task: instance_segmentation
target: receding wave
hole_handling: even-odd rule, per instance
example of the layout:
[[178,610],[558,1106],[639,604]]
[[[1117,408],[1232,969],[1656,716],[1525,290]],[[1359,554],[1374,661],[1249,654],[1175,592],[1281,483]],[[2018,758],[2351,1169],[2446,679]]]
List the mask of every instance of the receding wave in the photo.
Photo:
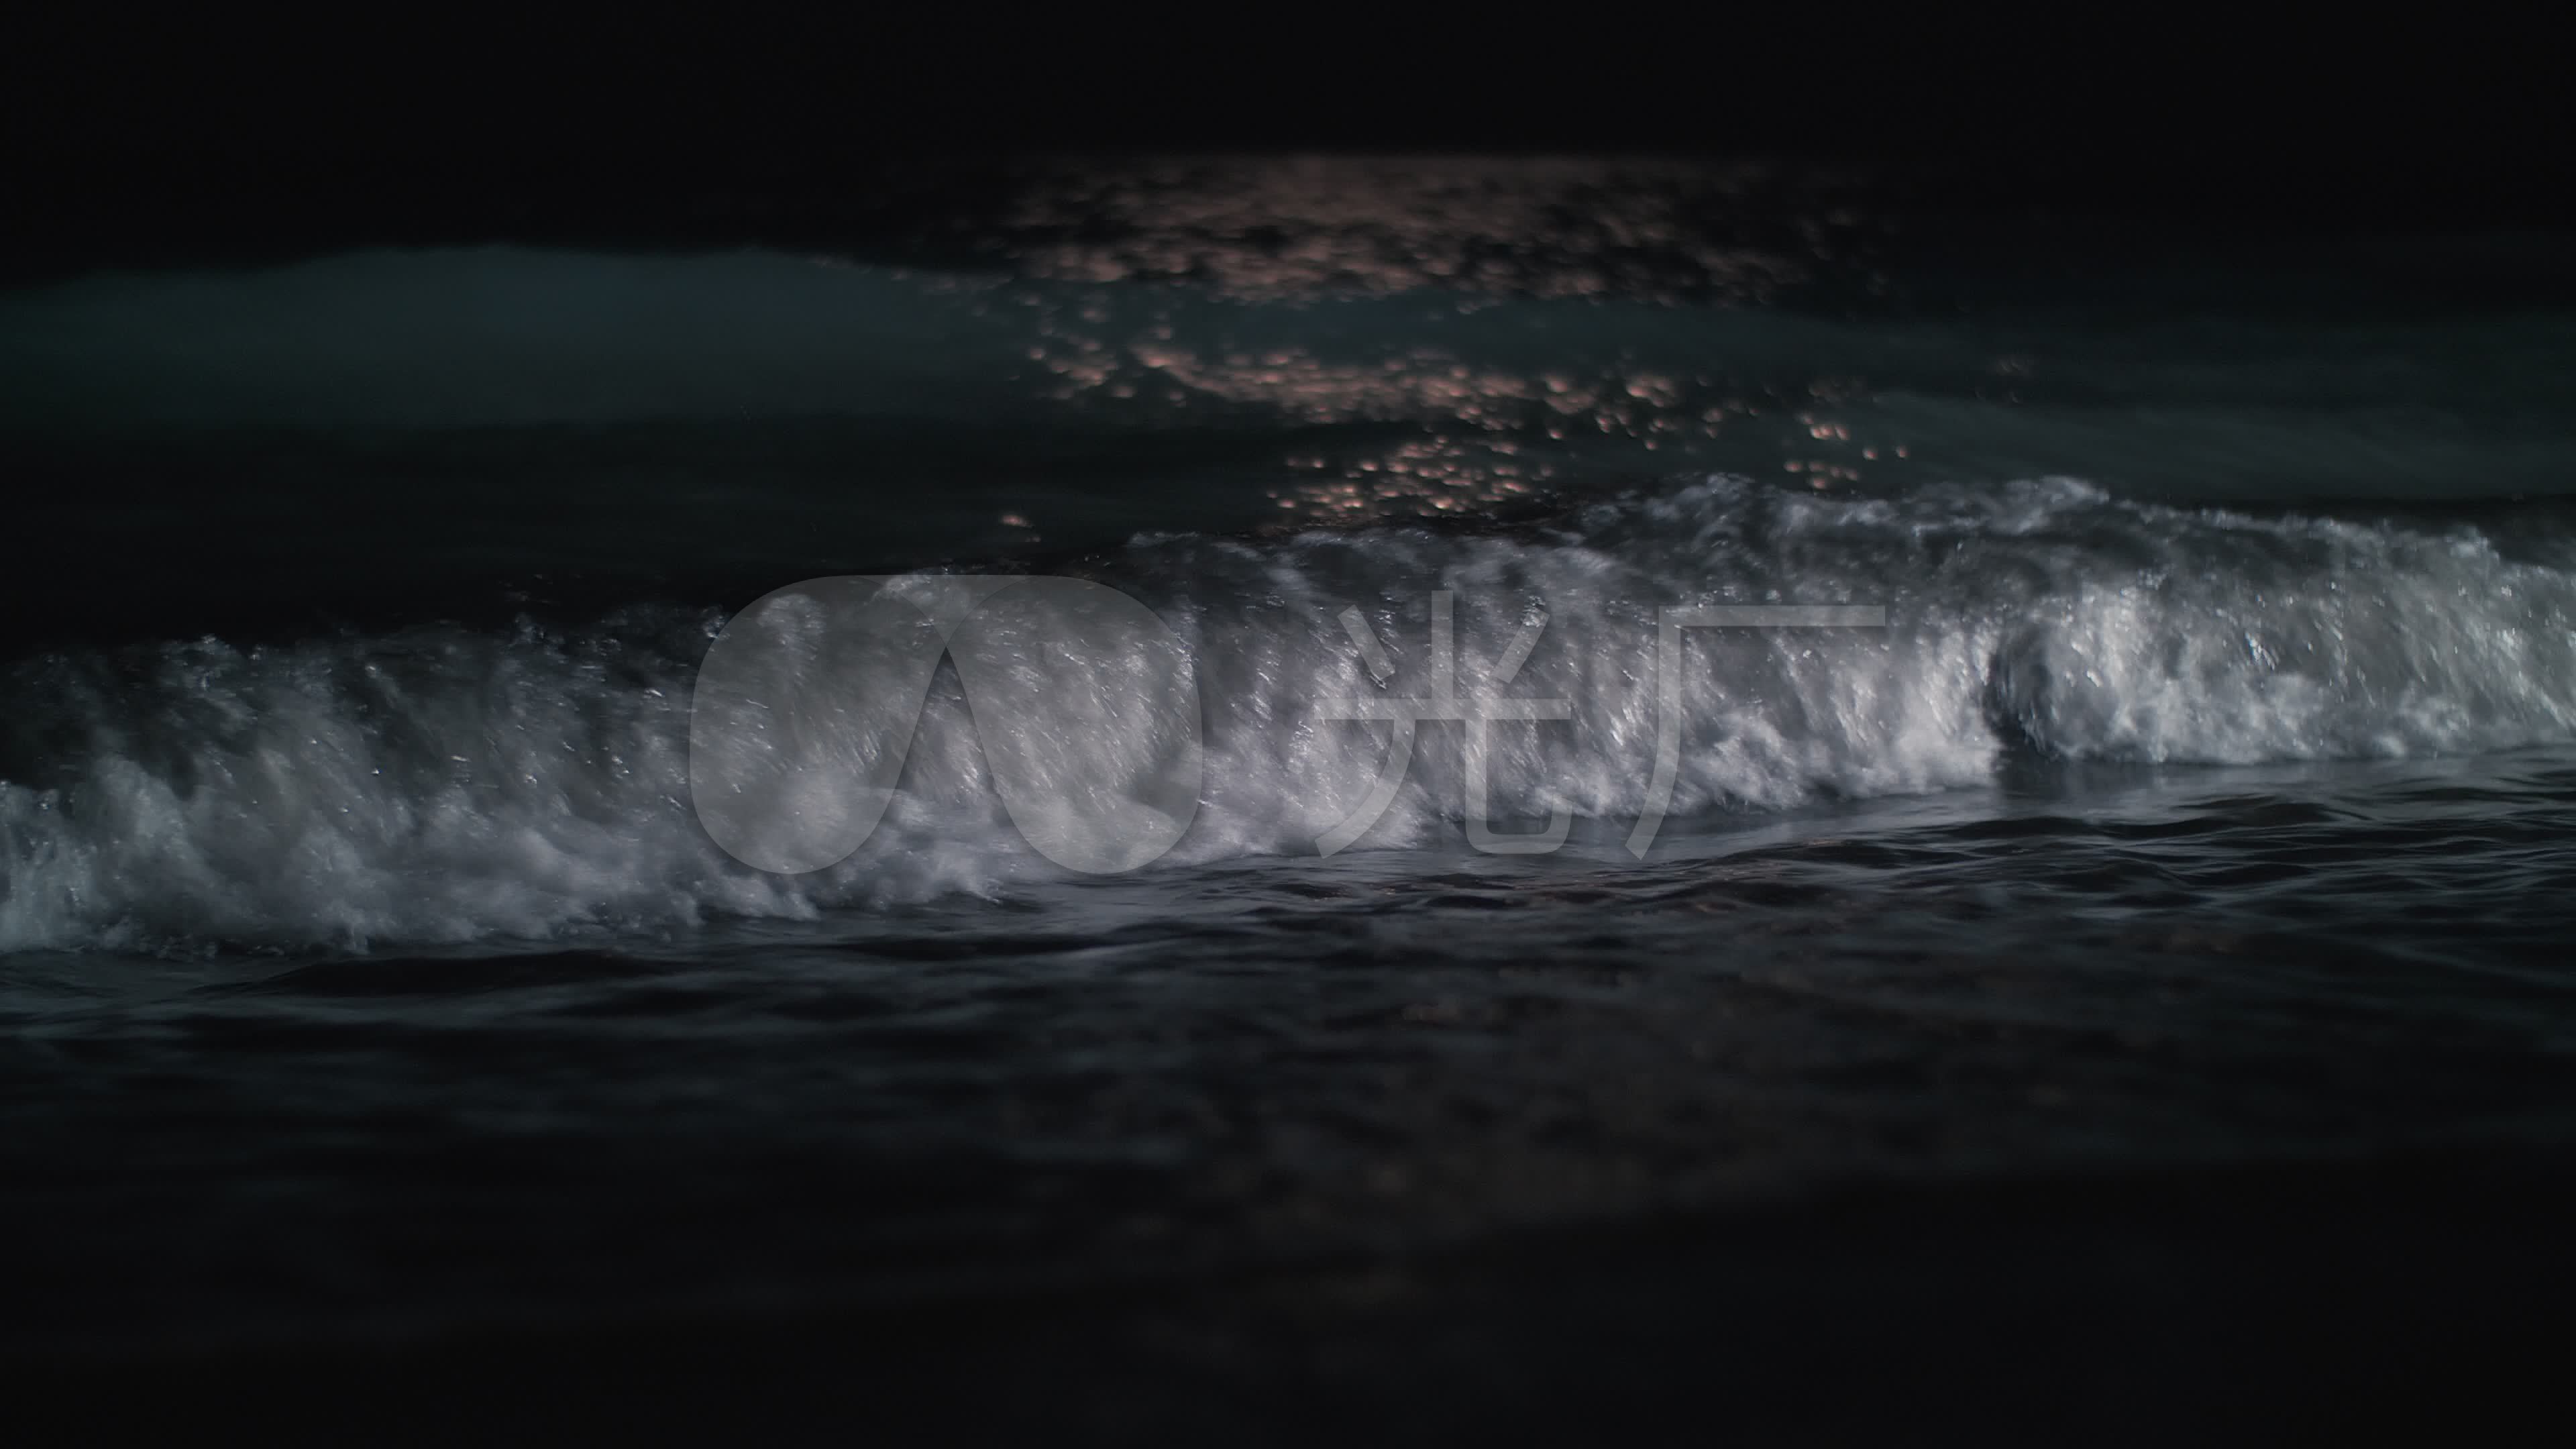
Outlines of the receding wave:
[[[1496,819],[1632,818],[1650,809],[1660,727],[1678,741],[1669,812],[1780,808],[1809,798],[1931,791],[1979,783],[2016,750],[2070,759],[2224,763],[2470,753],[2576,737],[2576,557],[2525,537],[2508,550],[2477,529],[2178,511],[2060,479],[1862,499],[1711,477],[1503,530],[1374,529],[1264,538],[1143,537],[1079,570],[1152,608],[1190,652],[1202,714],[1205,792],[1187,833],[1154,870],[1252,854],[1306,854],[1358,817],[1388,760],[1389,725],[1328,719],[1327,701],[1425,696],[1435,675],[1434,608],[1454,615],[1455,687],[1462,697],[1564,699],[1568,718],[1495,723],[1484,784]],[[772,876],[733,860],[702,828],[689,797],[692,676],[725,619],[720,611],[640,606],[572,631],[435,628],[248,648],[209,639],[23,661],[8,676],[15,709],[0,746],[0,948],[461,940],[656,929],[722,916],[785,917],[1008,885],[1058,870],[1025,843],[994,791],[985,750],[1011,745],[1019,792],[1060,802],[1059,830],[1121,817],[1085,805],[1137,750],[1135,716],[1070,691],[1002,715],[976,716],[952,669],[936,676],[892,803],[866,846],[827,870]],[[1415,849],[1453,840],[1470,787],[1456,724],[1435,723],[1354,849]],[[1689,630],[1671,699],[1655,689],[1658,611],[1732,604],[1881,605],[1885,628]],[[1040,656],[1051,644],[1036,628],[985,645]]]

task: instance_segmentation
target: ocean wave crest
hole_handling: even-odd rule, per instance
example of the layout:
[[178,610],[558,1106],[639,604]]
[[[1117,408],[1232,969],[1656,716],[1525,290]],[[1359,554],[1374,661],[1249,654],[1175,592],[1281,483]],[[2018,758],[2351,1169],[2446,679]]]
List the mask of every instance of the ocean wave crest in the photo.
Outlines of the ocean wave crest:
[[[1700,812],[1975,785],[2014,750],[2068,759],[2223,763],[2472,753],[2576,736],[2576,560],[2478,531],[2162,508],[2061,479],[1860,498],[1701,478],[1507,529],[1380,528],[1263,539],[1195,535],[1141,539],[1078,570],[1151,608],[1189,653],[1202,713],[1204,796],[1166,865],[1318,849],[1344,831],[1355,848],[1407,848],[1452,841],[1478,787],[1497,821]],[[690,796],[691,688],[721,614],[639,606],[575,631],[425,628],[251,648],[209,640],[25,660],[9,672],[17,712],[0,737],[0,948],[425,942],[662,929],[715,917],[788,917],[954,891],[997,891],[1058,869],[1028,845],[993,787],[992,752],[1023,762],[1015,805],[1055,803],[1058,831],[1127,828],[1095,797],[1139,751],[1135,711],[1102,711],[1068,695],[980,717],[952,668],[935,677],[883,822],[847,860],[807,875],[772,875],[735,861],[699,823]],[[1496,721],[1476,780],[1458,723],[1428,719],[1395,788],[1364,821],[1393,749],[1390,723],[1334,719],[1327,703],[1429,697],[1444,667],[1460,698],[1565,701],[1564,718]],[[1658,620],[1674,610],[1778,604],[1881,606],[1884,628],[1681,630],[1679,677],[1659,694]],[[1061,665],[1043,626],[988,637],[992,669]],[[1672,754],[1668,797],[1656,792],[1659,745]],[[1434,646],[1449,617],[1450,663]]]

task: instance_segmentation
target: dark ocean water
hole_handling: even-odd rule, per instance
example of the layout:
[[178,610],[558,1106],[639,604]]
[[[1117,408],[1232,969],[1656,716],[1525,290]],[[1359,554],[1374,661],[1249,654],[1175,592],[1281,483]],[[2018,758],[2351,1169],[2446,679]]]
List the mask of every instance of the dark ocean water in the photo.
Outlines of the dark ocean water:
[[[2114,1438],[2204,1363],[2091,1380],[2067,1365],[2252,1320],[2307,1339],[2367,1308],[2405,1345],[2570,1272],[2545,1220],[2576,1123],[2576,312],[2562,239],[2090,228],[1911,212],[1856,180],[1663,163],[1380,161],[1059,168],[965,236],[810,254],[363,249],[246,268],[88,274],[0,294],[0,443],[26,550],[69,561],[13,574],[0,774],[0,1339],[102,1380],[184,1359],[205,1386],[359,1344],[379,1362],[546,1362],[510,1335],[820,1339],[909,1375],[951,1341],[924,1383],[1039,1383],[1090,1433],[1341,1393],[1406,1432],[1511,1423],[1511,1393],[1438,1414],[1386,1381],[1564,1361],[1550,1320],[1632,1375],[1686,1323],[1759,1340],[1726,1295],[1787,1326],[1753,1424],[1804,1424],[1843,1373],[1833,1335],[1884,1311],[1928,1384],[1993,1346],[2037,1355],[2057,1427]],[[1163,620],[1195,702],[1068,668],[1053,615],[990,637],[991,686],[942,666],[880,828],[828,870],[776,876],[728,855],[692,808],[695,675],[729,617],[800,579],[913,571],[1084,578]],[[1466,730],[1435,720],[1346,849],[1318,844],[1368,802],[1393,740],[1330,702],[1425,693],[1449,670],[1471,694],[1563,698],[1563,718],[1496,724],[1483,776],[1502,835],[1564,827],[1561,849],[1498,853],[1471,845]],[[1748,604],[1878,610],[1876,627],[1688,631],[1659,700],[1658,616]],[[1285,1309],[1152,1297],[1325,1269]],[[1137,807],[1126,786],[1192,741],[1195,808]],[[1169,852],[1110,875],[1055,864],[1150,837]],[[903,706],[893,660],[811,656]],[[2460,1260],[2379,1294],[2361,1264]],[[1155,1371],[1092,1362],[1104,1317]]]

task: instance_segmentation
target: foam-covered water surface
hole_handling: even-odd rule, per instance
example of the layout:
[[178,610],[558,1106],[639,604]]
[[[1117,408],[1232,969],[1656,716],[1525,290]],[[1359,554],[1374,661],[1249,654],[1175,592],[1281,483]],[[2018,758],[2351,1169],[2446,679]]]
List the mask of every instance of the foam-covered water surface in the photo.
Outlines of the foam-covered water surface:
[[[367,249],[238,268],[70,276],[0,294],[0,467],[21,481],[0,684],[0,1215],[13,1348],[315,1339],[936,1300],[1492,1244],[1824,1199],[2446,1154],[2561,1154],[2576,1128],[2576,912],[2576,313],[2493,279],[2555,275],[2529,239],[2317,244],[2305,270],[2245,237],[2095,238],[1902,213],[1853,180],[1673,164],[1385,159],[1066,166],[944,251]],[[909,575],[936,636],[850,633],[799,581]],[[822,868],[760,870],[698,793],[740,787]],[[1104,614],[1116,592],[1159,632],[1146,654],[1086,656]],[[708,686],[715,650],[756,665]]]
[[[1451,612],[1448,670],[1498,698],[1561,698],[1567,718],[1491,729],[1483,790],[1495,814],[1634,818],[1648,811],[1661,729],[1675,735],[1679,769],[1660,808],[1683,815],[1983,786],[2006,759],[2224,764],[2445,756],[2564,742],[2576,733],[2576,584],[2566,543],[2526,535],[2511,560],[2486,533],[2128,504],[2066,479],[1854,500],[1722,478],[1685,483],[1497,531],[1380,528],[1252,540],[1145,538],[1084,567],[1176,628],[1198,717],[1156,724],[1097,710],[1082,672],[978,719],[948,673],[914,734],[862,741],[904,769],[884,833],[828,871],[780,876],[731,860],[695,813],[689,767],[695,677],[721,613],[641,608],[569,630],[446,627],[240,649],[215,640],[39,658],[17,667],[12,782],[0,790],[9,868],[0,936],[11,947],[201,941],[300,946],[584,935],[1002,889],[1050,870],[996,805],[986,752],[1025,738],[1050,742],[1029,791],[1070,808],[1121,773],[1139,728],[1203,735],[1207,759],[1198,811],[1164,867],[1312,852],[1371,797],[1389,754],[1384,727],[1336,722],[1325,702],[1428,686],[1439,660],[1434,608]],[[1671,699],[1657,695],[1657,621],[1664,611],[1727,604],[1850,604],[1866,599],[1887,612],[1884,629],[1749,631],[1685,642]],[[1461,745],[1437,725],[1380,816],[1357,822],[1357,844],[1403,849],[1449,837],[1467,809]],[[778,687],[904,691],[899,659],[830,656]],[[995,669],[1026,670],[1065,646],[1040,618]],[[1385,681],[1338,620],[1352,609],[1387,632]],[[1495,668],[1531,634],[1504,687]]]
[[[466,1319],[868,1294],[1442,1246],[1518,1228],[1662,1214],[1862,1183],[1914,1183],[2558,1140],[2576,1096],[2563,951],[2576,762],[2564,748],[2461,761],[2257,768],[2022,769],[1972,791],[1684,828],[1647,864],[1591,831],[1548,858],[1354,851],[1326,861],[1250,860],[790,922],[736,921],[571,944],[182,958],[20,952],[10,957],[7,1163],[21,1182],[75,1173],[86,1223],[52,1223],[41,1293],[50,1335],[170,1334],[352,1314],[371,1333]],[[699,1243],[685,1270],[632,1274],[631,1256],[711,1218],[761,1226]],[[173,1196],[201,1203],[185,1230],[137,1241],[126,1230]],[[12,1197],[32,1229],[52,1195]]]

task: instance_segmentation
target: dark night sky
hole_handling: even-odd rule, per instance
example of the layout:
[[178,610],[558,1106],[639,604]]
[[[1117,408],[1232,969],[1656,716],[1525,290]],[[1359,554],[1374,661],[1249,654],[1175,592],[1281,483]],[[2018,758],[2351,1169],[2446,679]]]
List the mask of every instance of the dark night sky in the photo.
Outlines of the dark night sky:
[[2412,31],[2238,34],[2087,15],[2053,29],[1945,18],[1890,27],[1859,12],[1803,11],[1795,21],[1709,13],[1673,29],[1646,10],[1579,6],[1554,22],[1492,10],[1443,27],[1295,10],[1209,9],[1202,20],[1131,21],[1094,9],[1034,24],[1000,11],[929,11],[893,23],[871,10],[786,30],[674,14],[599,28],[529,22],[433,34],[364,14],[329,31],[113,27],[50,16],[6,49],[0,153],[13,206],[11,258],[111,260],[392,240],[667,238],[776,230],[889,189],[886,168],[972,193],[975,156],[1038,149],[1567,149],[1797,156],[1864,163],[1963,205],[2169,212],[2405,227],[2565,221],[2565,103],[2545,45],[2487,31],[2439,45]]

